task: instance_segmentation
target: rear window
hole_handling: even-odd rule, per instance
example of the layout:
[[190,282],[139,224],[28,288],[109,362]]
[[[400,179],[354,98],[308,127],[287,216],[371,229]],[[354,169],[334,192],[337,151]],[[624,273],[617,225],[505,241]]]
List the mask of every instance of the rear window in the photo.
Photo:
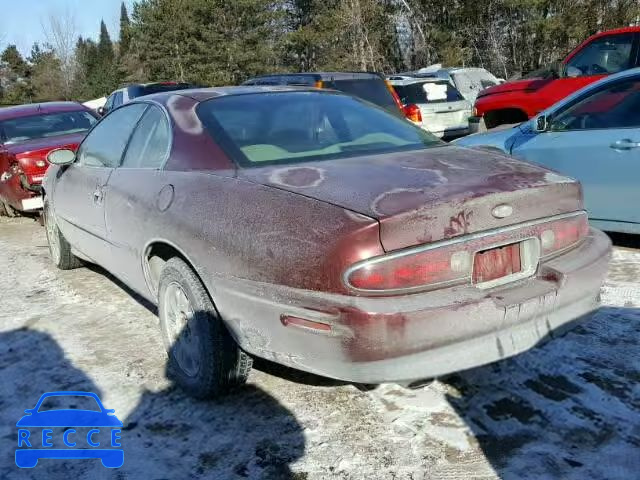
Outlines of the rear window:
[[376,77],[368,79],[349,79],[329,81],[324,82],[324,87],[338,90],[356,96],[388,110],[397,115],[399,111],[391,93],[382,79]]
[[416,104],[454,102],[464,100],[459,91],[450,83],[444,80],[441,82],[418,82],[406,85],[395,85],[393,86],[400,99],[403,104]]
[[0,141],[5,144],[14,144],[40,138],[52,137],[88,131],[98,120],[90,113],[86,111],[69,111],[64,112],[29,116],[0,121]]
[[347,158],[353,156],[420,149],[441,144],[437,138],[407,121],[353,97],[325,92],[275,92],[222,97],[203,102],[198,108],[197,114],[210,133],[226,152],[240,164],[247,167],[278,163],[287,164],[309,161]]

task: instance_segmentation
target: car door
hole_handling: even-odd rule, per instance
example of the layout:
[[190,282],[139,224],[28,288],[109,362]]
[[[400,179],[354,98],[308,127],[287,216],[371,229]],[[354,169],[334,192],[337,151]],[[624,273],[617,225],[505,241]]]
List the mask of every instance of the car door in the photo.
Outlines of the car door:
[[168,157],[171,143],[171,133],[169,123],[163,110],[155,105],[149,105],[133,134],[120,165],[113,173],[109,181],[109,194],[105,204],[107,230],[112,249],[112,256],[116,271],[114,273],[125,280],[132,287],[139,292],[145,294],[146,285],[143,270],[143,250],[152,236],[159,216],[168,206],[173,197],[173,187],[165,180],[166,176],[162,168]]
[[544,165],[581,181],[584,190],[585,204],[591,219],[595,221],[640,223],[640,189],[637,182],[640,177],[640,75],[610,82],[586,93],[549,115],[550,131],[532,135],[513,150],[515,156]]
[[108,193],[108,181],[115,167],[119,164],[131,134],[146,107],[139,103],[114,111],[97,124],[90,132],[78,149],[75,162],[66,168],[61,169],[56,184],[53,205],[59,227],[71,245],[85,256],[97,263],[104,266],[110,255],[110,248],[107,238],[104,211],[104,203]]

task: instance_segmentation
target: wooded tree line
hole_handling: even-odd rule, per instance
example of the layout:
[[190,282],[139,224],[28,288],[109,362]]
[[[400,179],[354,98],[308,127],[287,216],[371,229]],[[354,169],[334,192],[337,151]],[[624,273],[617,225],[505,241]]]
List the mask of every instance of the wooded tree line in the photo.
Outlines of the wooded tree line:
[[50,17],[47,38],[52,40],[44,45],[35,44],[28,58],[23,58],[14,45],[7,45],[0,57],[0,103],[16,103],[57,99],[87,99],[103,96],[124,83],[167,80],[187,81],[203,85],[236,84],[253,75],[270,72],[328,70],[372,70],[390,73],[441,63],[447,66],[483,66],[500,77],[509,78],[541,67],[561,58],[587,36],[598,31],[640,23],[640,2],[635,0],[225,0],[141,0],[134,4],[132,13],[121,5],[119,38],[113,42],[104,22],[100,22],[98,40],[77,37],[68,18]]

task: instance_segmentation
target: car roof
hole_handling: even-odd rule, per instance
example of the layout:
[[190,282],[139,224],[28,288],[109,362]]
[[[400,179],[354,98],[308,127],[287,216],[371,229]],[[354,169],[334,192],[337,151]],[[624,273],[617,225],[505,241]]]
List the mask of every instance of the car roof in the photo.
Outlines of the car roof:
[[48,102],[28,104],[0,108],[0,120],[5,120],[15,118],[37,115],[71,111],[88,111],[88,108],[77,102],[64,101],[60,102]]
[[408,85],[416,83],[427,83],[448,82],[445,78],[432,76],[420,76],[398,75],[386,77],[390,84],[395,85]]
[[376,72],[356,71],[332,71],[327,72],[308,72],[286,73],[278,73],[262,75],[250,78],[242,84],[246,84],[260,80],[265,81],[272,79],[275,81],[292,80],[307,80],[311,82],[318,81],[337,81],[344,80],[367,79],[378,79],[383,78],[381,74]]
[[329,93],[336,94],[333,90],[302,86],[277,85],[261,86],[247,85],[249,86],[231,86],[187,89],[182,90],[162,92],[144,96],[144,100],[151,100],[164,103],[174,96],[181,96],[190,98],[199,102],[202,102],[216,97],[263,93],[291,92],[300,91],[311,91],[321,93]]

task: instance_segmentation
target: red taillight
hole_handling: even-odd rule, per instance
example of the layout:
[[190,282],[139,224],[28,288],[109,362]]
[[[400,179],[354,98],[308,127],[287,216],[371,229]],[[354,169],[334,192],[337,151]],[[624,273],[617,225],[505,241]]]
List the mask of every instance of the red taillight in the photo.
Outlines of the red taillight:
[[347,277],[348,283],[353,287],[360,290],[377,291],[412,289],[427,285],[436,285],[454,282],[463,279],[469,275],[471,267],[471,254],[464,251],[460,252],[461,247],[457,244],[455,249],[440,248],[407,254],[391,255],[372,261],[352,270]]
[[403,107],[403,111],[407,119],[413,122],[418,123],[422,123],[422,117],[420,109],[417,105],[413,104],[408,104]]
[[551,223],[540,233],[541,247],[543,256],[555,253],[563,250],[575,244],[587,235],[589,229],[588,220],[586,215],[568,218]]
[[362,261],[349,268],[345,274],[344,281],[351,289],[378,294],[439,288],[457,284],[496,284],[496,280],[504,278],[503,283],[535,274],[539,261],[577,245],[589,232],[587,215],[583,212],[559,216],[546,221],[538,221],[515,225],[432,244],[413,248]]

